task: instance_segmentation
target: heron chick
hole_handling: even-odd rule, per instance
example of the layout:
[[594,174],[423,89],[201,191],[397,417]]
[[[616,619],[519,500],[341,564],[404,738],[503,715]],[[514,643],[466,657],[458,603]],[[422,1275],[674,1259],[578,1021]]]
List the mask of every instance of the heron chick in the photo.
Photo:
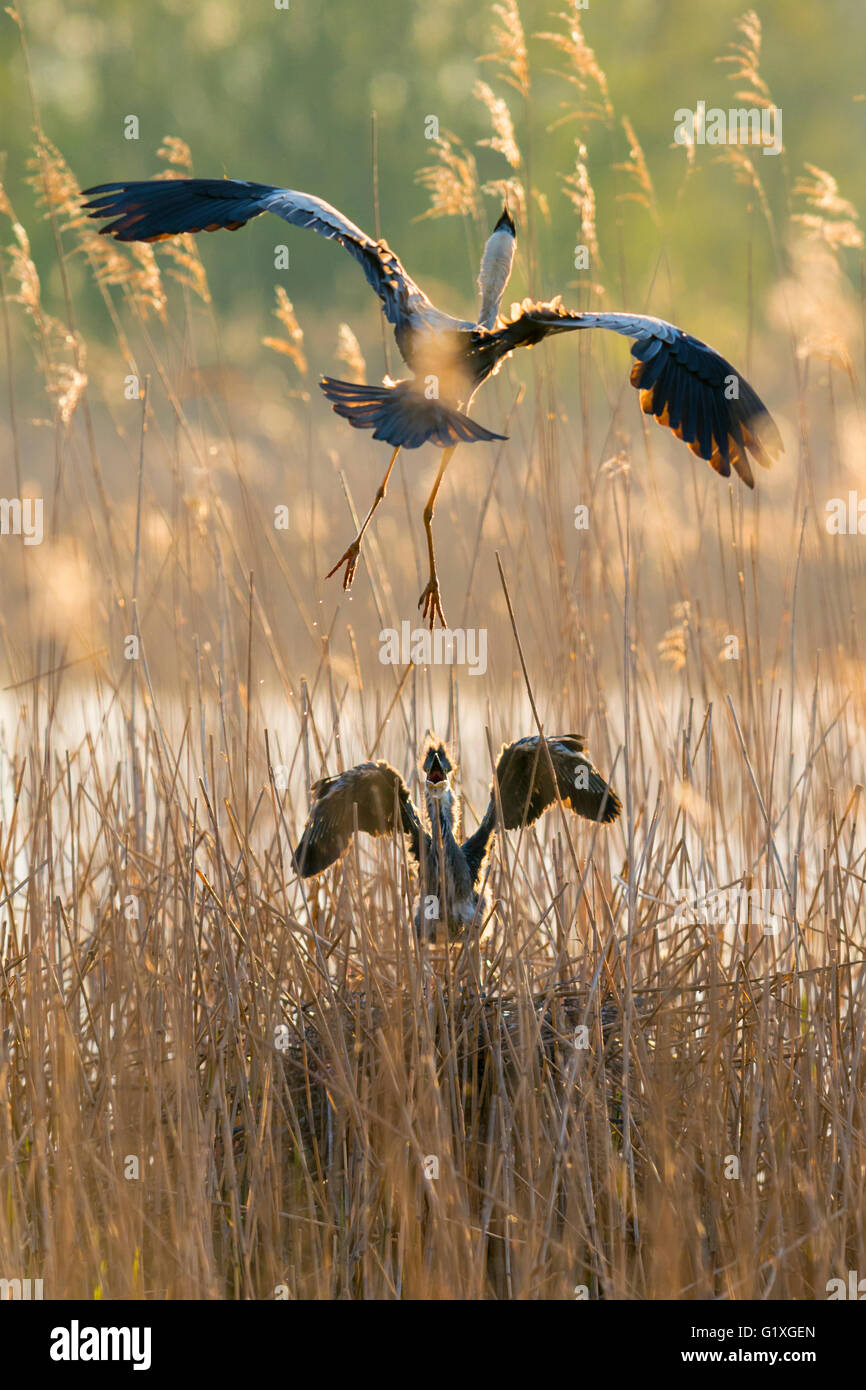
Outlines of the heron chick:
[[428,442],[444,450],[423,514],[430,575],[417,604],[432,628],[437,618],[445,625],[436,566],[432,527],[435,502],[446,470],[458,444],[500,441],[507,437],[472,420],[467,413],[476,391],[516,348],[533,346],[549,335],[591,328],[607,329],[632,339],[631,384],[640,390],[641,408],[674,433],[724,477],[733,469],[749,487],[755,486],[749,456],[766,468],[782,450],[781,437],[768,411],[748,382],[711,346],[672,324],[646,314],[574,312],[563,309],[558,296],[544,303],[525,299],[514,319],[502,320],[499,311],[514,261],[517,228],[506,205],[484,249],[479,277],[480,307],[476,321],[459,319],[435,307],[384,240],[375,240],[334,207],[315,196],[295,190],[232,179],[175,179],[107,183],[84,190],[89,217],[110,220],[99,230],[121,241],[154,242],[184,233],[237,229],[266,211],[336,242],[358,262],[379,299],[411,376],[379,386],[321,377],[319,385],[338,415],[393,447],[389,464],[361,527],[327,577],[343,569],[343,589],[351,588],[365,531],[384,497],[400,449],[415,449]]
[[497,794],[501,811],[501,826],[507,830],[531,824],[558,800],[584,819],[610,824],[621,813],[621,801],[585,754],[585,740],[577,734],[546,737],[548,758],[538,736],[525,737],[501,748],[485,814],[473,835],[461,840],[452,782],[456,769],[443,742],[430,740],[422,762],[425,817],[418,810],[401,775],[386,762],[366,762],[314,783],[311,812],[294,854],[297,871],[305,878],[320,874],[347,852],[357,817],[358,830],[374,836],[393,834],[397,825],[408,838],[408,850],[419,867],[419,900],[414,923],[421,937],[430,940],[441,926],[452,940],[481,924],[485,909],[481,885],[482,871],[498,827]]

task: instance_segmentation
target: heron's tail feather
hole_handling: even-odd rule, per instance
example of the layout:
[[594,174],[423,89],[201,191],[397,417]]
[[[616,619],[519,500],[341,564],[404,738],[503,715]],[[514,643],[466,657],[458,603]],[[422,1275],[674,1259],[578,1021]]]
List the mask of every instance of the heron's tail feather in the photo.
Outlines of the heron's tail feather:
[[373,429],[373,437],[404,448],[416,448],[428,441],[442,448],[462,443],[502,440],[508,437],[489,430],[439,399],[429,399],[412,388],[411,382],[400,382],[393,386],[378,387],[365,384],[351,383],[323,377],[318,384],[336,412],[357,429]]

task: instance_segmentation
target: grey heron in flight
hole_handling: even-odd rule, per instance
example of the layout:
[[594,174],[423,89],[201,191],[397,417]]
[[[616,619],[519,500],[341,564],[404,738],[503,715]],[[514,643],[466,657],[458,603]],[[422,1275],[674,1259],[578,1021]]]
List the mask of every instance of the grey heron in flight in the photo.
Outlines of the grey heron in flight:
[[497,829],[497,788],[504,830],[531,824],[559,799],[576,814],[591,821],[613,822],[621,812],[620,800],[586,755],[584,737],[571,734],[546,737],[549,763],[538,736],[525,737],[501,748],[486,811],[475,832],[461,841],[452,786],[455,768],[443,743],[433,739],[428,743],[422,765],[427,829],[400,774],[385,762],[366,762],[314,783],[311,812],[293,856],[300,875],[305,878],[320,874],[339,859],[350,846],[357,814],[357,829],[373,836],[392,835],[398,822],[420,871],[420,898],[415,920],[419,933],[432,935],[440,924],[453,939],[480,922],[484,906],[480,887],[482,870]]
[[653,316],[615,312],[572,312],[562,307],[558,296],[549,302],[524,301],[515,319],[503,320],[499,311],[515,255],[516,227],[506,206],[485,246],[479,276],[480,310],[476,321],[458,319],[436,308],[384,240],[374,240],[329,203],[304,192],[233,179],[180,179],[108,183],[84,190],[90,217],[110,220],[100,230],[120,241],[157,241],[184,233],[237,229],[263,212],[273,212],[294,226],[309,228],[341,245],[358,263],[378,296],[411,376],[379,386],[322,378],[319,384],[337,414],[393,447],[389,465],[361,528],[328,576],[344,567],[343,588],[351,588],[364,533],[385,493],[398,452],[430,442],[444,451],[423,515],[429,559],[429,580],[417,603],[432,629],[437,616],[444,625],[431,524],[438,491],[457,444],[505,439],[466,414],[477,390],[516,348],[533,346],[549,335],[591,328],[609,329],[632,340],[631,384],[639,389],[642,410],[670,429],[722,476],[729,477],[732,466],[746,485],[755,486],[749,455],[766,468],[782,450],[781,437],[768,411],[749,383],[714,349],[682,329]]

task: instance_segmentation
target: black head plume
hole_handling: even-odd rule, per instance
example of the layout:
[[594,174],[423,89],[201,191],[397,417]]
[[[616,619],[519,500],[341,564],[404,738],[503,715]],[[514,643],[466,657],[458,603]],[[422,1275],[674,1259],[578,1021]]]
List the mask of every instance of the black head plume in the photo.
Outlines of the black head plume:
[[516,237],[516,226],[508,208],[507,204],[504,204],[502,212],[498,221],[495,226],[494,231],[505,230],[509,231],[511,235]]

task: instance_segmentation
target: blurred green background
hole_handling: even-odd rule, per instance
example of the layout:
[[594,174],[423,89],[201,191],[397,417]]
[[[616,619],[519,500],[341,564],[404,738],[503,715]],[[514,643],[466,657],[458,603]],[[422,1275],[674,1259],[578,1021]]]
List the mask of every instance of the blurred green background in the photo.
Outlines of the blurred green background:
[[[284,11],[268,0],[151,1],[26,0],[21,7],[42,121],[82,184],[154,175],[161,167],[155,151],[166,134],[188,142],[198,175],[229,175],[315,191],[372,231],[371,109],[377,110],[382,229],[411,272],[453,312],[471,311],[475,292],[465,233],[458,219],[415,221],[429,202],[413,175],[432,158],[423,123],[432,114],[470,146],[490,135],[489,115],[471,93],[479,74],[510,101],[519,145],[532,149],[533,182],[549,199],[550,222],[538,224],[539,290],[550,294],[573,284],[577,217],[561,191],[561,176],[573,170],[576,123],[548,128],[575,103],[575,90],[549,69],[565,66],[562,57],[533,34],[555,28],[562,0],[522,0],[520,6],[534,75],[531,110],[478,58],[492,51],[494,18],[487,0],[382,0],[364,7],[348,0],[292,0]],[[607,78],[616,116],[629,115],[646,155],[663,217],[659,230],[640,206],[616,204],[612,163],[628,157],[625,135],[598,122],[583,128],[598,201],[599,238],[612,306],[642,309],[662,247],[673,270],[672,301],[652,301],[654,309],[673,309],[691,330],[724,341],[727,323],[741,323],[746,297],[747,211],[730,169],[712,167],[717,150],[702,147],[686,201],[674,204],[685,166],[684,151],[672,147],[674,110],[704,100],[710,105],[738,105],[726,69],[714,61],[737,36],[733,22],[746,8],[742,0],[593,0],[578,16]],[[865,90],[866,8],[861,0],[764,0],[756,9],[763,26],[762,74],[783,114],[787,158],[758,160],[772,205],[779,214],[805,161],[831,170],[844,197],[861,200],[866,103],[854,99]],[[335,311],[352,324],[371,358],[380,343],[376,305],[356,267],[327,243],[290,231],[291,270],[278,277],[273,269],[274,224],[264,218],[235,237],[200,238],[226,342],[237,362],[261,354],[260,337],[271,330],[274,282],[283,282],[308,335],[320,310],[333,339]],[[1,16],[0,139],[10,196],[32,239],[49,306],[59,290],[50,231],[34,214],[33,195],[23,182],[31,125],[24,66],[14,22]],[[756,291],[776,270],[765,229],[757,225],[753,255]],[[108,336],[110,328],[94,291],[86,290],[81,322],[88,335]],[[630,303],[624,306],[615,274],[614,220],[621,211]],[[475,148],[482,180],[505,176],[506,162],[491,149]],[[122,122],[129,113],[140,117],[141,140],[125,141]],[[525,282],[516,277],[510,298],[524,294]]]

